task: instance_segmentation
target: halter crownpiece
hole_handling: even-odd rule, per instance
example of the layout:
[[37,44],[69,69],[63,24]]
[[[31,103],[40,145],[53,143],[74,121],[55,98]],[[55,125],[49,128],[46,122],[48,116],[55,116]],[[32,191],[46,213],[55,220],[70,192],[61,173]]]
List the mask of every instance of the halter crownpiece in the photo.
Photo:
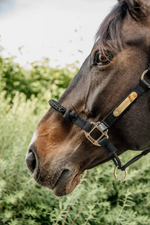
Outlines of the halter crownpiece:
[[[149,69],[144,71],[141,77],[141,81],[139,83],[128,95],[116,108],[112,110],[108,116],[100,122],[96,123],[87,121],[75,112],[65,108],[59,104],[59,103],[54,100],[49,100],[49,104],[57,111],[63,115],[66,120],[73,123],[82,129],[83,129],[86,137],[91,143],[97,146],[101,146],[109,155],[113,157],[113,161],[115,164],[115,169],[114,173],[115,177],[119,182],[123,182],[126,178],[127,173],[126,168],[130,165],[138,160],[145,155],[147,155],[150,151],[150,149],[144,151],[140,154],[136,156],[129,161],[124,165],[122,166],[121,162],[117,154],[116,155],[117,150],[115,146],[109,141],[108,131],[115,121],[119,119],[122,115],[140,96],[150,88],[150,83],[148,83],[145,79],[146,75],[150,80],[150,67]],[[123,180],[118,180],[116,173],[117,169],[119,169],[123,171],[125,171],[125,176]],[[92,133],[96,130],[101,134],[99,134],[99,138],[95,139],[92,137]]]

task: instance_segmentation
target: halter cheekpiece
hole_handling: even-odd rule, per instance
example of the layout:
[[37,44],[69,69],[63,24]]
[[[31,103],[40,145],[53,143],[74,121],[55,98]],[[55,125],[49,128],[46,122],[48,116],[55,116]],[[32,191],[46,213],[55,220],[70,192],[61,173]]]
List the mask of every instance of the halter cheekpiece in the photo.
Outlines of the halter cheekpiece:
[[[49,104],[57,111],[63,115],[66,120],[73,123],[79,127],[83,130],[87,139],[93,144],[97,146],[101,146],[109,155],[113,157],[113,160],[116,166],[114,172],[115,177],[119,182],[123,182],[126,178],[127,173],[126,168],[130,165],[138,160],[143,156],[149,153],[150,149],[144,151],[140,154],[136,156],[129,161],[124,165],[122,166],[121,162],[117,154],[116,155],[117,150],[114,145],[110,142],[108,134],[108,131],[115,121],[119,119],[122,115],[140,96],[150,88],[150,83],[147,82],[145,78],[150,78],[150,67],[149,69],[144,71],[141,77],[141,81],[139,83],[128,95],[116,108],[112,110],[108,116],[100,122],[95,123],[87,121],[75,112],[65,108],[59,104],[59,103],[54,100],[49,100]],[[125,176],[123,180],[118,180],[116,173],[116,169],[121,169],[119,170],[125,171]],[[92,136],[92,134],[96,129],[99,133],[99,138],[95,139]]]

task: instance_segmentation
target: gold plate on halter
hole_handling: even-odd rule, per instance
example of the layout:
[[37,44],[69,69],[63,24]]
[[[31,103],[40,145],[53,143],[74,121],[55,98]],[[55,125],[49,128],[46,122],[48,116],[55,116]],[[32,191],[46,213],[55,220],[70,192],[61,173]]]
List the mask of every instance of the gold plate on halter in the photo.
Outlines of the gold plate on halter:
[[124,179],[122,180],[120,180],[117,178],[116,171],[118,167],[119,166],[116,166],[114,172],[115,179],[119,182],[122,182],[126,180],[127,174],[127,170],[125,168],[125,172],[124,170],[125,174]]
[[[92,123],[94,127],[92,128],[90,132],[88,132],[84,131],[86,138],[93,144],[97,146],[102,146],[97,142],[100,140],[105,136],[105,137],[109,138],[107,132],[108,134],[108,130],[104,131],[106,132],[101,131],[101,129],[97,126],[101,123],[99,121],[98,123],[90,122]],[[91,135],[94,130],[98,130],[101,134],[99,138],[95,140]]]
[[113,115],[116,117],[120,116],[121,113],[134,101],[137,97],[138,96],[136,92],[132,92],[118,107],[114,110]]

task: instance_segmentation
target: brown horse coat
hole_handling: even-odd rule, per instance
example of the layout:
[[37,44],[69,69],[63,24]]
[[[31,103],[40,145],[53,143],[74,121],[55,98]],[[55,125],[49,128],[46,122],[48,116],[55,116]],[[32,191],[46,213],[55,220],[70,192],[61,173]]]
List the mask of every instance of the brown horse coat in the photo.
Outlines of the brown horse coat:
[[[143,71],[147,69],[150,61],[150,0],[119,0],[115,7],[105,19],[102,24],[96,36],[96,41],[90,54],[85,61],[81,68],[59,100],[59,103],[65,107],[75,111],[85,119],[96,122],[104,119],[125,97],[139,82]],[[35,131],[28,150],[26,162],[36,181],[41,185],[53,189],[55,195],[60,196],[70,193],[80,181],[81,174],[86,170],[103,163],[111,159],[109,155],[105,152],[103,148],[92,145],[86,138],[83,131],[75,125],[68,122],[55,110],[50,109],[46,114],[38,125]],[[136,150],[145,150],[150,148],[150,113],[149,109],[150,91],[146,91],[138,100],[112,127],[109,131],[109,137],[112,143],[116,146],[118,150],[117,154],[119,155],[129,149]]]

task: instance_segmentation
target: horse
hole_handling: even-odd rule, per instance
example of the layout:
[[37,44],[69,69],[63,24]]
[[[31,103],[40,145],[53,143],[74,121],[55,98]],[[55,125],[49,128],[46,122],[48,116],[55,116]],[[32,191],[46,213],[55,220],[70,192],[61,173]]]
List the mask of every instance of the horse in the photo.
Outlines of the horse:
[[[80,69],[58,101],[50,100],[51,107],[38,124],[35,130],[26,155],[26,163],[36,182],[40,185],[49,189],[53,190],[54,195],[61,196],[71,193],[80,182],[81,175],[84,171],[113,160],[116,166],[115,172],[119,169],[124,170],[126,176],[126,167],[141,157],[149,152],[150,144],[150,71],[149,67],[150,59],[150,0],[118,0],[114,7],[101,24],[95,37],[95,41],[91,52],[84,62]],[[134,151],[143,151],[142,153],[129,161],[126,165],[122,166],[118,156],[130,149]],[[117,175],[115,174],[117,180]]]

